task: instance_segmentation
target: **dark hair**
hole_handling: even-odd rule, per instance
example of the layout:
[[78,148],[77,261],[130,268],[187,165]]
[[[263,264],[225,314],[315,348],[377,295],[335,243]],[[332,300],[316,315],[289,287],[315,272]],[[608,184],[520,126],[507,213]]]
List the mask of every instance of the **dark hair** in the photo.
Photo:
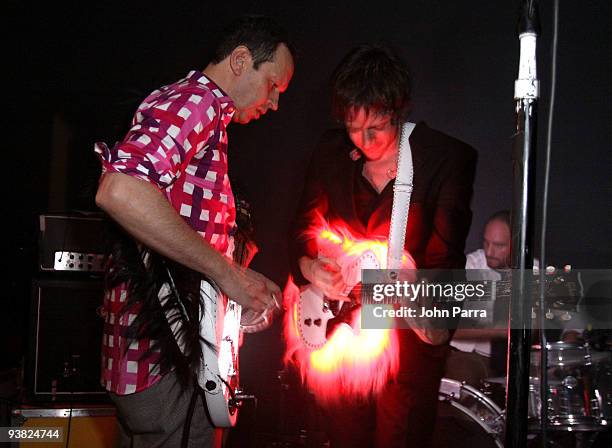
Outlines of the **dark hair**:
[[493,214],[489,217],[485,224],[485,226],[494,221],[501,221],[505,223],[508,227],[510,230],[511,228],[511,215],[509,210],[499,210]]
[[378,45],[362,45],[350,51],[335,69],[331,79],[331,91],[332,113],[337,120],[344,121],[352,108],[363,108],[367,113],[374,112],[391,116],[398,124],[406,119],[409,111],[411,88],[411,79],[407,65],[403,62],[395,52],[387,46]]
[[212,56],[211,62],[217,64],[227,57],[238,46],[243,45],[247,47],[253,58],[253,65],[256,70],[262,62],[272,62],[276,50],[280,44],[285,44],[293,55],[293,50],[288,40],[288,35],[285,29],[271,18],[259,15],[248,15],[240,18],[232,22],[221,32],[220,39]]

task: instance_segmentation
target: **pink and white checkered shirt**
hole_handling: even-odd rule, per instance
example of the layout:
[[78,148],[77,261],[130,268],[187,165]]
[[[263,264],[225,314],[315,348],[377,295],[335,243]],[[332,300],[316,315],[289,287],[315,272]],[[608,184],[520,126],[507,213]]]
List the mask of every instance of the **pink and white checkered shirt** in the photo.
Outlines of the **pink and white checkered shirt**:
[[[153,184],[163,192],[180,216],[218,251],[231,257],[233,245],[230,233],[235,225],[235,205],[228,175],[227,137],[226,128],[230,122],[235,109],[232,100],[212,81],[198,71],[191,71],[185,78],[151,93],[138,108],[126,137],[111,149],[99,142],[94,147],[101,161],[104,173],[119,172],[133,176]],[[130,341],[125,337],[127,329],[136,316],[137,308],[125,314],[121,313],[127,294],[127,286],[123,284],[106,292],[104,301],[105,319],[102,348],[102,384],[109,391],[122,395],[143,391],[162,378],[157,365],[159,352],[143,357],[153,341],[145,339]]]

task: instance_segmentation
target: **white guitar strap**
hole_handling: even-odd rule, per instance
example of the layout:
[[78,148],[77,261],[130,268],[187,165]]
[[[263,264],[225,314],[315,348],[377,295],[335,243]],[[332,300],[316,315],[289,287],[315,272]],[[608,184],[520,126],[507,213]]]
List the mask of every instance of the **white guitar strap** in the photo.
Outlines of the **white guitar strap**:
[[409,138],[415,126],[415,123],[407,122],[402,126],[400,139],[396,178],[394,184],[394,193],[390,225],[387,261],[387,269],[396,270],[401,268],[402,257],[404,249],[405,240],[411,195],[413,190],[413,178],[414,172],[412,155]]

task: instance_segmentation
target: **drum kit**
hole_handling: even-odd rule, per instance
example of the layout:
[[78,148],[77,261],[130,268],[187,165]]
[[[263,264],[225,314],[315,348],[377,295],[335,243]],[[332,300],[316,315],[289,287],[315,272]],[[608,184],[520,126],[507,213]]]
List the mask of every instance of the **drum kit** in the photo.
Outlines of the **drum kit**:
[[[528,417],[531,440],[537,439],[544,425],[552,446],[569,446],[566,435],[576,436],[583,440],[590,440],[587,444],[571,444],[575,446],[609,446],[612,423],[612,351],[595,351],[587,344],[556,342],[547,344],[547,393],[544,401],[541,397],[540,378],[540,345],[532,346],[531,357],[532,375],[529,382],[529,406]],[[492,447],[503,448],[505,419],[504,405],[506,377],[484,379],[481,389],[444,377],[439,390],[439,415],[438,422],[441,430],[451,424],[461,428],[447,431],[437,431],[434,447],[440,448],[445,446]],[[540,420],[542,402],[547,405],[547,422],[542,426]],[[554,439],[566,440],[560,444],[554,444]],[[446,442],[440,440],[445,437],[450,438]],[[457,437],[457,430],[462,433]]]

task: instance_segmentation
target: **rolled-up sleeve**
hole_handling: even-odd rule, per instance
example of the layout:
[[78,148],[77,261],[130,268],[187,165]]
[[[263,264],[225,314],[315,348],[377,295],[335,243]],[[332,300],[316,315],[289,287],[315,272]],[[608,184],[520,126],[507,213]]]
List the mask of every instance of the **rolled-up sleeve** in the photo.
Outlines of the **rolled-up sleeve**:
[[167,189],[185,169],[193,157],[201,158],[204,152],[211,147],[220,116],[219,106],[212,97],[206,97],[188,92],[179,94],[154,92],[139,108],[132,122],[131,128],[123,140],[110,148],[105,143],[95,143],[95,151],[102,163],[103,173],[118,172],[139,178],[153,184],[162,190]]

